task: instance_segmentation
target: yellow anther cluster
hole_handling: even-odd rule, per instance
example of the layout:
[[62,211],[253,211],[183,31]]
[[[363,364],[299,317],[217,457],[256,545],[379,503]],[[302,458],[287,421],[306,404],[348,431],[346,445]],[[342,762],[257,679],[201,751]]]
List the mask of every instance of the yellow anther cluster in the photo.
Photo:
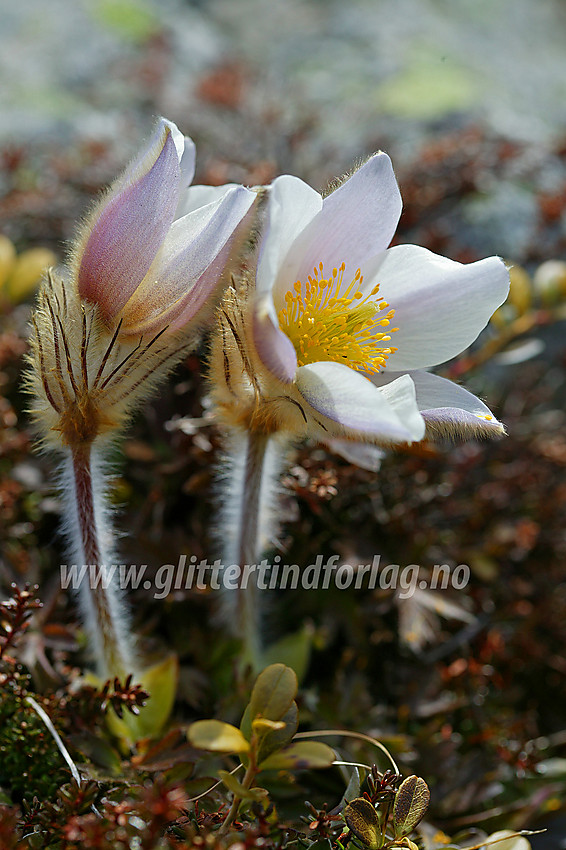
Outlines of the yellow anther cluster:
[[382,346],[392,338],[389,334],[399,329],[391,328],[385,333],[378,328],[388,328],[395,312],[379,295],[379,285],[374,286],[369,295],[365,296],[361,290],[363,279],[360,268],[343,292],[345,264],[333,269],[331,277],[324,277],[323,265],[321,261],[303,286],[300,280],[285,295],[286,306],[278,312],[279,325],[293,343],[299,366],[320,361],[332,361],[341,363],[355,370],[376,373],[385,367],[388,356],[397,349]]

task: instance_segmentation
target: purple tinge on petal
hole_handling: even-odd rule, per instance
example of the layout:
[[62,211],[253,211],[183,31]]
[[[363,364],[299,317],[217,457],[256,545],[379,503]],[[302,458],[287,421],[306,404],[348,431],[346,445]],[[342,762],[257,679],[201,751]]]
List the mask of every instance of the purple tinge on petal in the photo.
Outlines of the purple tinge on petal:
[[415,384],[417,396],[417,403],[429,430],[437,431],[444,434],[462,437],[504,435],[505,428],[482,401],[463,387],[439,376],[426,372],[413,372],[411,376]]
[[323,361],[314,364],[298,367],[296,378],[297,387],[308,404],[325,417],[340,426],[335,433],[328,436],[348,436],[361,441],[365,438],[386,442],[410,442],[417,438],[395,412],[383,393],[379,390],[365,377],[344,365],[332,362]]
[[257,194],[240,186],[227,192],[216,201],[192,212],[173,223],[153,266],[122,311],[122,331],[129,334],[161,329],[167,325],[171,331],[185,328],[193,319],[200,321],[199,313],[215,296],[223,278],[223,273],[239,241],[244,238],[253,221],[253,205],[257,198]]
[[[413,371],[408,374],[415,386],[417,405],[427,426],[427,431],[441,435],[467,438],[477,436],[496,436],[505,434],[505,428],[482,401],[463,387],[437,375],[423,371]],[[387,370],[382,374],[372,379],[379,386],[389,379],[392,383],[385,386],[392,386],[398,382],[400,376]]]
[[284,383],[290,384],[294,380],[297,369],[297,359],[294,347],[289,339],[279,327],[274,316],[274,312],[269,295],[260,298],[254,310],[253,323],[253,333],[256,350],[262,362],[273,375]]
[[180,167],[178,153],[169,128],[165,127],[159,142],[143,161],[146,170],[134,169],[131,179],[120,180],[116,189],[107,200],[102,201],[86,229],[77,275],[79,293],[84,299],[98,304],[104,318],[109,321],[120,311],[145,277],[172,223],[179,195]]
[[447,408],[435,408],[421,411],[428,430],[437,433],[441,436],[467,438],[478,436],[501,436],[505,434],[505,428],[494,416],[489,419],[482,415],[474,414],[460,408]]

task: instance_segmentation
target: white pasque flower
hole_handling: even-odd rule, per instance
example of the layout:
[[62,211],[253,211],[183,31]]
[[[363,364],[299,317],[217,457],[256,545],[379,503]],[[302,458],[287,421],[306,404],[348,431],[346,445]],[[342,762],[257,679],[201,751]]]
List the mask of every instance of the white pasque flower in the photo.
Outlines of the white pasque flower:
[[71,268],[62,274],[51,272],[41,289],[34,321],[29,382],[36,399],[33,414],[46,441],[55,447],[89,443],[119,431],[132,411],[195,344],[196,332],[212,317],[253,222],[258,194],[241,186],[189,187],[194,173],[195,146],[173,123],[161,118],[149,143],[94,207],[84,223],[72,253]]
[[251,226],[251,210],[258,195],[242,186],[229,185],[222,187],[190,186],[195,171],[195,146],[191,139],[183,136],[174,123],[161,118],[149,143],[98,203],[85,223],[73,255],[73,273],[80,298],[97,306],[103,320],[112,328],[120,324],[121,337],[161,331],[187,331],[199,326],[205,316],[211,314],[225,285],[222,273]]
[[294,176],[279,176],[270,187],[266,224],[259,252],[253,312],[253,337],[256,360],[264,377],[259,391],[294,403],[296,424],[304,424],[303,431],[327,442],[341,439],[382,444],[421,441],[428,427],[462,435],[503,433],[503,427],[483,403],[465,389],[426,370],[452,358],[471,344],[507,296],[509,279],[505,264],[495,256],[466,266],[412,245],[389,247],[403,206],[389,157],[379,152],[326,198]]

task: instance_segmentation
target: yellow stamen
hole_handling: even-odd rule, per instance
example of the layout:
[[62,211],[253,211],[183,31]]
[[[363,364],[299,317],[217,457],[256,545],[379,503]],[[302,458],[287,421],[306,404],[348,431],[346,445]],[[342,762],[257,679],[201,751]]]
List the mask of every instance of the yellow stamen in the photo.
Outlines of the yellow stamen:
[[279,325],[294,345],[299,365],[329,360],[342,363],[355,370],[376,373],[385,367],[388,356],[397,349],[382,346],[398,328],[389,328],[388,335],[377,329],[388,327],[395,313],[393,308],[379,296],[379,284],[375,285],[368,296],[364,297],[361,288],[364,279],[359,268],[354,277],[342,293],[345,265],[332,269],[332,276],[328,278],[323,277],[323,262],[314,267],[304,286],[299,279],[285,295],[285,307],[278,312]]

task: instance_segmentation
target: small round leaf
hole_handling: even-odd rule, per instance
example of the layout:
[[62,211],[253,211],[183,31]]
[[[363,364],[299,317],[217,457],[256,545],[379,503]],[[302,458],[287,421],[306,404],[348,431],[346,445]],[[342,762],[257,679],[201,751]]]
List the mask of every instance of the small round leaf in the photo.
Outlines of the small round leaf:
[[284,769],[296,770],[301,769],[326,768],[332,765],[335,759],[335,752],[328,745],[315,741],[302,741],[290,745],[282,750],[275,752],[258,765],[261,770]]
[[249,751],[249,743],[238,729],[230,724],[215,720],[202,720],[194,723],[189,727],[188,734],[189,741],[194,747],[215,752],[230,753],[245,753]]
[[369,850],[377,850],[381,845],[381,831],[378,816],[375,808],[367,799],[360,797],[353,800],[345,807],[343,815],[347,825],[356,838]]
[[270,720],[278,721],[285,715],[294,699],[298,688],[297,678],[294,670],[282,664],[273,664],[264,669],[257,679],[251,694],[250,705],[250,714],[252,720],[259,715]]
[[430,794],[427,784],[422,778],[413,775],[406,778],[401,785],[395,798],[393,818],[395,837],[400,838],[406,836],[412,832],[426,812],[430,801]]

